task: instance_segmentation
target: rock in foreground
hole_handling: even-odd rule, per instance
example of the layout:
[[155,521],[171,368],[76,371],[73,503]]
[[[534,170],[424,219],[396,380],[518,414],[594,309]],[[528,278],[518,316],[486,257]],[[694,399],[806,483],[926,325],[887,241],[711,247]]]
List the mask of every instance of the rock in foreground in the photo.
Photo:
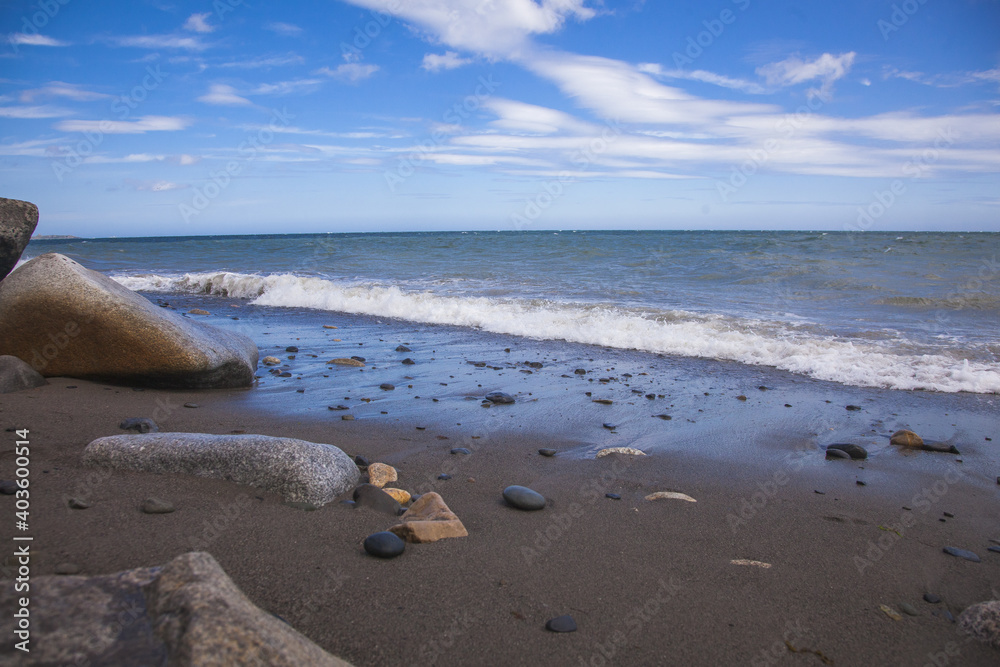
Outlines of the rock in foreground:
[[37,207],[33,204],[25,201],[4,198],[0,198],[0,280],[4,279],[14,268],[37,225],[39,215]]
[[110,436],[94,440],[84,450],[83,458],[84,464],[114,469],[161,473],[180,473],[223,479],[277,493],[287,502],[308,502],[320,507],[353,487],[361,476],[357,467],[345,453],[333,446],[294,439],[257,435],[218,435],[187,433],[150,433]]
[[[285,623],[254,605],[238,588],[208,553],[190,553],[179,556],[162,568],[144,568],[95,577],[68,576],[32,578],[30,615],[36,620],[31,629],[31,654],[24,654],[14,648],[14,641],[5,641],[0,648],[0,663],[11,664],[170,665],[197,665],[207,667],[246,665],[351,667],[348,663],[331,655]],[[0,608],[15,609],[18,594],[12,581],[0,587]],[[0,621],[0,631],[7,637],[14,638],[14,617],[7,613]]]
[[159,307],[104,275],[87,269],[64,255],[50,253],[34,258],[0,283],[0,353],[20,357],[45,377],[62,376],[165,388],[222,388],[252,385],[258,358],[257,345],[241,334],[220,330]]

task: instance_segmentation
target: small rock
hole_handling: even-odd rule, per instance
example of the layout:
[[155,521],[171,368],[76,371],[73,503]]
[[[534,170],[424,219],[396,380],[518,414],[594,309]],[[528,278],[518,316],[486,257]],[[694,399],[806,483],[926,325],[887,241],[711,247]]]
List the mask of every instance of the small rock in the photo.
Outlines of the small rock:
[[868,458],[868,453],[866,449],[858,445],[849,443],[835,443],[827,447],[827,452],[834,450],[844,451],[851,459],[860,460],[864,460]]
[[452,479],[452,475],[445,473],[438,475],[437,479],[439,480],[443,480],[444,481]]
[[826,459],[845,459],[850,460],[851,458],[850,454],[842,450],[838,449],[832,449],[828,448],[826,451]]
[[562,633],[566,633],[575,632],[577,629],[577,624],[571,615],[564,615],[549,620],[546,624],[546,629],[553,632]]
[[610,430],[614,430],[616,428],[616,424],[608,423],[607,422],[602,424],[603,427]]
[[468,536],[468,532],[458,517],[448,507],[437,492],[429,492],[424,494],[402,515],[400,524],[389,529],[407,542],[422,543],[434,542],[442,539]]
[[142,502],[141,509],[142,512],[148,514],[165,514],[174,512],[176,508],[169,502],[153,497],[151,497]]
[[68,501],[68,505],[71,509],[75,509],[80,510],[87,509],[91,507],[90,503],[78,498],[70,498]]
[[861,480],[856,480],[856,485],[859,486],[866,486],[866,482],[865,482]]
[[278,365],[282,362],[279,358],[272,356],[265,356],[261,361],[262,365],[271,366]]
[[748,400],[746,396],[744,395],[738,395],[736,398],[737,400],[742,401],[746,401]]
[[546,448],[538,449],[539,454],[546,457],[552,457],[556,455],[557,451],[558,450]]
[[621,498],[622,497],[618,494],[614,493],[606,493],[604,497],[615,500],[620,500]]
[[902,617],[900,614],[889,607],[885,605],[880,605],[879,610],[892,620],[897,621],[901,621]]
[[349,406],[342,405],[338,405],[334,406],[330,405],[332,406],[328,406],[328,410],[334,411],[338,411],[349,410]]
[[332,325],[323,325],[323,328],[326,329],[336,329],[339,327]]
[[355,455],[354,460],[355,464],[360,468],[366,468],[370,465],[370,461],[365,457],[360,455]]
[[943,548],[944,553],[960,558],[968,560],[977,563],[982,562],[978,555],[971,551],[962,549],[955,547],[947,546]]
[[336,358],[326,363],[331,364],[344,366],[357,367],[361,367],[365,366],[365,363],[352,358]]
[[397,481],[398,477],[397,471],[393,467],[383,463],[376,462],[369,465],[368,468],[369,479],[371,484],[379,488],[384,487],[387,483]]
[[355,416],[350,414],[345,414],[347,415],[342,415],[341,418],[344,421],[351,421],[355,420]]
[[148,418],[128,418],[119,423],[119,428],[125,430],[131,430],[140,433],[158,432],[159,428],[153,420]]
[[401,505],[404,505],[411,501],[411,494],[403,489],[393,488],[383,488],[382,491],[391,497]]
[[57,575],[77,575],[81,570],[79,566],[73,563],[62,563],[55,566],[54,573]]
[[991,546],[987,547],[987,550],[991,552],[1000,553],[1000,546]]
[[183,404],[183,407],[193,409],[198,408],[201,406],[198,404],[190,402]]
[[910,604],[906,602],[900,602],[898,605],[901,611],[910,616],[918,616],[919,612]]
[[408,347],[404,345],[400,345],[395,348],[396,353],[397,352],[411,352],[412,350]]
[[961,631],[981,641],[989,643],[994,649],[1000,649],[1000,601],[995,600],[971,605],[962,612],[959,618],[959,627]]
[[469,455],[473,452],[466,448],[461,447],[457,448],[452,448],[450,451],[451,454],[456,455]]
[[370,555],[380,558],[393,558],[403,553],[405,549],[405,541],[390,531],[382,531],[368,536],[364,541],[364,550]]
[[351,356],[350,359],[363,363],[367,361],[365,357],[357,356]]
[[289,346],[287,347],[286,347],[285,351],[291,353],[296,353],[300,350],[297,346]]
[[416,362],[410,358],[406,358],[400,362],[404,365],[414,365]]
[[386,391],[391,391],[395,389],[394,385],[390,383],[383,383],[379,385],[379,389]]
[[668,420],[666,421],[672,420],[672,416],[665,414],[661,414],[657,415],[654,415],[654,417],[659,418],[663,420]]
[[670,492],[662,491],[660,492],[656,492],[645,496],[645,500],[652,501],[662,499],[670,499],[681,500],[694,503],[698,501],[689,495],[677,492]]
[[210,312],[206,311],[202,309],[195,308],[188,311],[189,314],[204,315],[210,315]]
[[929,593],[925,593],[922,598],[928,603],[933,604],[937,604],[941,602],[941,598],[935,594]]
[[511,485],[504,489],[503,496],[507,503],[516,508],[527,511],[532,511],[544,509],[546,502],[544,496],[526,487],[515,485]]
[[960,451],[953,445],[947,443],[937,442],[925,442],[920,446],[921,450],[956,454],[960,454]]
[[614,447],[610,448],[606,448],[601,450],[597,453],[595,458],[600,458],[608,455],[617,454],[639,456],[646,456],[645,452],[631,447]]
[[613,401],[610,399],[593,399],[592,402],[595,403],[603,405],[612,405]]
[[4,480],[0,482],[0,494],[7,495],[14,495],[19,488],[16,481],[12,480]]
[[862,409],[861,406],[855,405],[847,405],[845,410],[852,411],[859,411]]
[[515,399],[507,393],[496,391],[498,392],[492,392],[486,395],[485,399],[495,404],[511,404],[515,403]]
[[574,370],[574,374],[580,375],[584,375],[588,372],[584,369],[580,368]]
[[891,436],[890,444],[908,447],[921,447],[924,443],[921,437],[915,433],[911,431],[903,429],[896,432]]

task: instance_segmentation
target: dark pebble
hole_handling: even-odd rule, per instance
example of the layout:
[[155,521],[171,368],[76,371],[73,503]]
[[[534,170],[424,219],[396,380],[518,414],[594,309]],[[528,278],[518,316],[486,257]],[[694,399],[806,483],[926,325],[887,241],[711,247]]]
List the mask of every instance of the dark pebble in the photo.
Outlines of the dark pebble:
[[380,488],[368,483],[357,486],[353,493],[353,499],[357,505],[368,507],[377,511],[394,516],[398,514],[401,507],[397,501],[386,493]]
[[301,388],[296,390],[297,393],[305,393],[305,389],[303,388]]
[[349,410],[350,408],[348,406],[342,405],[339,405],[335,406],[328,406],[328,410],[335,411]]
[[511,404],[515,403],[515,399],[507,393],[496,391],[498,392],[492,392],[486,395],[485,399],[495,404]]
[[950,518],[954,518],[954,516],[952,513],[948,512],[943,512],[943,515],[946,517]]
[[672,416],[665,414],[658,414],[660,415],[655,415],[653,416],[664,420],[672,420]]
[[285,350],[286,352],[295,353],[299,351],[299,348],[295,346],[287,346]]
[[85,501],[78,498],[70,498],[68,502],[68,506],[72,509],[82,510],[90,508],[91,504]]
[[851,459],[864,460],[868,458],[868,453],[866,449],[859,445],[848,443],[835,443],[827,447],[827,451],[834,450],[842,451],[848,454]]
[[458,448],[452,448],[450,451],[451,454],[458,455],[468,455],[472,453],[469,449],[460,447]]
[[347,415],[342,415],[341,418],[344,421],[351,421],[355,420],[355,416],[350,414],[345,414]]
[[866,486],[866,482],[860,480],[856,480],[856,485],[861,486]]
[[620,500],[621,498],[622,497],[618,494],[614,493],[606,493],[606,498],[607,498],[615,500]]
[[927,602],[931,604],[937,604],[941,602],[941,598],[935,594],[929,593],[925,593],[922,598]]
[[943,548],[944,553],[978,563],[982,560],[973,552],[955,547],[947,546]]
[[540,494],[526,487],[515,485],[511,485],[503,490],[503,496],[507,503],[516,508],[527,511],[542,510],[545,506],[545,498]]
[[580,368],[574,370],[574,373],[578,375],[584,375],[588,372],[584,369]]
[[366,358],[358,356],[352,356],[351,359],[364,363],[366,360]]
[[158,427],[152,419],[146,418],[128,418],[119,423],[119,428],[125,430],[131,430],[140,433],[158,432]]
[[393,558],[403,553],[405,549],[405,542],[392,532],[386,531],[382,531],[368,536],[364,541],[364,548],[367,553],[373,556],[381,558]]
[[654,400],[656,397],[657,396],[653,393],[648,393],[650,394],[645,394],[645,398],[649,400]]
[[943,616],[949,621],[953,623],[957,622],[955,618],[949,610],[945,609],[941,611],[943,611]]
[[818,490],[814,490],[814,493],[820,495],[825,495],[825,492],[823,491]]
[[365,457],[357,454],[354,458],[354,461],[357,466],[366,468],[370,465],[370,461]]
[[437,478],[437,479],[442,480],[449,480],[453,477],[449,474],[444,473],[446,474],[440,474]]
[[183,407],[188,408],[200,408],[199,404],[188,402],[190,403],[185,403],[184,402]]
[[988,551],[998,553],[1000,553],[1000,546],[990,546],[989,548],[988,546]]
[[611,423],[603,423],[602,426],[607,429],[612,430],[616,429],[616,425]]
[[390,383],[382,383],[384,384],[380,384],[379,388],[385,391],[391,391],[395,389],[394,385]]
[[538,449],[538,453],[543,456],[552,457],[556,455],[557,451],[558,450],[546,448]]
[[[279,377],[291,377],[293,373],[286,371],[278,374]],[[185,407],[198,407],[195,405],[187,405],[186,403]]]
[[859,411],[862,409],[861,406],[855,405],[847,405],[845,410],[852,411]]
[[826,459],[850,459],[851,457],[848,453],[842,450],[838,449],[829,449],[829,447],[826,451]]
[[405,358],[401,363],[404,365],[414,365],[416,362],[409,358]]
[[546,629],[553,632],[565,633],[574,632],[578,629],[574,619],[569,615],[564,615],[549,620],[546,624]]
[[397,352],[409,352],[412,350],[411,349],[404,345],[400,345],[394,350]]
[[7,495],[14,495],[18,488],[16,481],[12,480],[4,480],[0,482],[0,494]]
[[151,497],[142,502],[141,509],[142,512],[148,514],[163,514],[175,512],[175,507],[169,502],[157,498]]

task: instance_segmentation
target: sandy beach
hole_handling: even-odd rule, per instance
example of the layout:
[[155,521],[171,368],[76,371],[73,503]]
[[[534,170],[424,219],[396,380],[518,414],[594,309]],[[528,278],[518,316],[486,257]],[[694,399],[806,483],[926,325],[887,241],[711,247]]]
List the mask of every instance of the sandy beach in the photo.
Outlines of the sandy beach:
[[[950,618],[970,604],[998,597],[1000,554],[986,551],[999,538],[997,481],[991,397],[889,392],[864,406],[864,419],[895,427],[896,415],[914,411],[926,422],[958,424],[960,455],[902,450],[875,433],[857,441],[870,449],[868,461],[825,460],[821,447],[830,437],[801,431],[789,405],[826,390],[833,422],[854,418],[830,384],[775,388],[740,401],[731,391],[707,396],[669,421],[646,417],[660,427],[714,417],[716,421],[657,450],[651,434],[632,437],[578,419],[583,412],[603,408],[580,394],[541,402],[549,415],[566,414],[565,420],[531,418],[532,402],[483,409],[470,401],[461,426],[448,409],[408,409],[402,397],[379,407],[397,418],[342,420],[340,410],[287,410],[272,393],[264,409],[261,390],[153,391],[55,377],[47,386],[4,396],[0,411],[5,437],[0,456],[11,463],[15,428],[30,430],[35,575],[53,574],[58,564],[74,563],[85,576],[165,563],[186,551],[208,551],[256,605],[277,615],[330,652],[355,664],[519,664],[994,665],[995,650],[961,636]],[[81,466],[81,451],[93,438],[118,433],[122,418],[153,417],[163,431],[278,435],[325,443],[397,467],[400,487],[415,493],[438,491],[468,529],[469,537],[409,546],[394,560],[373,559],[360,547],[364,537],[395,524],[393,517],[335,502],[307,512],[253,489],[213,479],[105,471]],[[512,483],[531,487],[548,499],[544,511],[524,512],[505,505],[500,492]],[[146,515],[138,508],[147,497],[165,498],[178,508],[169,515]],[[570,635],[545,631],[547,619],[571,613],[580,629]],[[598,448],[636,445],[650,455],[593,457]],[[942,553],[945,545],[971,549],[983,559],[977,564]],[[698,502],[643,499],[655,491],[682,491]],[[731,440],[724,457],[698,443]],[[85,510],[69,509],[68,499],[81,497],[93,505]],[[902,615],[897,621],[879,610],[882,604]],[[941,596],[939,605],[923,601],[925,592]],[[552,458],[537,454],[543,446],[560,451]],[[6,521],[0,537],[9,541],[14,530]],[[287,388],[287,400],[309,397]],[[906,602],[918,615],[900,611]],[[458,446],[472,454],[450,454]]]

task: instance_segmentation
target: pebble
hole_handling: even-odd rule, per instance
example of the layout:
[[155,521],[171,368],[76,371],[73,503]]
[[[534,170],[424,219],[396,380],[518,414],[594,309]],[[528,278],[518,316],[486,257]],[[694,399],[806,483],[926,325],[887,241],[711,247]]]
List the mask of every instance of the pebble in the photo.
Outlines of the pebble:
[[368,467],[368,472],[371,484],[380,488],[384,487],[387,483],[397,481],[398,477],[397,471],[393,467],[383,463],[371,463]]
[[538,449],[538,453],[543,456],[552,457],[556,455],[557,451],[558,450],[546,448]]
[[946,517],[950,518],[954,518],[954,516],[952,513],[948,512],[943,512],[943,515]]
[[452,448],[450,451],[451,454],[456,455],[469,455],[472,453],[470,449],[460,447],[458,448]]
[[991,552],[1000,553],[1000,546],[990,546],[986,549]]
[[68,506],[72,509],[76,509],[81,510],[90,508],[91,504],[85,501],[78,498],[70,498],[68,502]]
[[366,468],[370,465],[370,461],[365,457],[361,455],[355,455],[354,460],[355,464],[360,468]]
[[736,397],[737,400],[742,401],[746,401],[748,400],[746,396],[741,394]]
[[449,474],[445,473],[438,475],[437,479],[442,480],[449,480],[453,477]]
[[580,368],[574,370],[574,373],[578,375],[584,375],[588,372],[584,369]]
[[622,497],[618,494],[614,493],[606,493],[604,497],[615,500],[620,500],[621,498]]
[[334,406],[330,405],[332,406],[328,406],[328,410],[335,411],[350,410],[349,406],[342,405],[338,405]]
[[571,615],[564,615],[549,620],[546,624],[546,629],[553,632],[564,633],[575,632],[577,629],[577,624]]
[[956,547],[947,546],[943,548],[944,553],[978,563],[982,561],[981,560],[978,555],[968,550],[961,549]]
[[592,403],[593,402],[598,404],[607,405],[612,405],[613,403],[614,402],[610,399],[593,399]]
[[202,309],[196,308],[186,311],[190,314],[203,315],[210,315],[210,312]]
[[336,358],[326,363],[331,364],[355,367],[361,367],[365,365],[365,363],[352,358]]
[[401,505],[408,503],[411,499],[411,494],[405,490],[396,488],[384,488],[382,491],[391,497]]
[[900,602],[898,605],[901,611],[910,616],[918,616],[919,612],[910,604],[906,602]]
[[383,383],[379,385],[379,388],[385,391],[391,391],[395,389],[394,385],[390,383]]
[[890,444],[895,445],[899,445],[909,447],[920,447],[924,444],[922,438],[915,433],[909,430],[904,429],[896,432],[891,436]]
[[610,430],[614,430],[616,427],[616,425],[612,423],[608,423],[606,422],[602,424],[603,427]]
[[856,485],[861,486],[866,486],[866,482],[860,480],[856,480]]
[[295,346],[287,346],[285,350],[286,352],[295,353],[299,351],[299,348]]
[[152,419],[146,418],[128,418],[119,423],[119,428],[125,430],[132,430],[141,433],[158,432],[158,427]]
[[0,482],[0,494],[7,495],[14,495],[18,488],[16,481],[12,480],[4,480]]
[[889,607],[885,605],[880,605],[879,608],[881,612],[891,619],[895,621],[902,621],[902,616]]
[[405,541],[393,533],[388,531],[381,531],[368,536],[364,541],[364,550],[370,555],[380,558],[393,558],[403,553],[405,549]]
[[929,593],[925,593],[922,598],[928,603],[933,604],[937,604],[941,602],[941,598],[935,594]]
[[866,449],[859,445],[848,443],[835,443],[827,447],[827,453],[832,450],[845,452],[851,459],[864,460],[868,458],[868,453]]
[[262,364],[269,366],[278,365],[282,362],[277,357],[271,356],[265,356],[261,361]]
[[661,499],[670,499],[681,500],[694,503],[698,501],[689,495],[677,492],[673,492],[659,491],[645,496],[645,500],[650,501]]
[[640,456],[646,456],[645,452],[631,447],[614,447],[610,448],[606,448],[601,450],[597,453],[595,458],[599,458],[613,454],[618,454]]
[[77,575],[80,571],[80,567],[73,563],[62,563],[55,566],[54,573],[57,575]]
[[515,485],[511,485],[503,490],[503,496],[507,503],[516,508],[527,511],[541,510],[545,507],[545,498],[540,494],[526,487]]
[[859,411],[862,409],[861,406],[855,405],[847,405],[845,410],[852,411]]
[[404,345],[400,345],[395,348],[396,353],[397,352],[410,352],[411,350],[410,348]]
[[169,502],[154,497],[150,497],[143,501],[141,508],[141,512],[148,514],[164,514],[174,512],[176,508]]
[[496,391],[498,392],[492,392],[486,395],[486,399],[495,404],[511,404],[515,403],[515,399],[507,393]]
[[838,449],[829,449],[829,447],[826,451],[826,459],[851,459],[850,455],[846,452]]
[[189,402],[183,404],[183,407],[188,408],[200,408],[199,404]]
[[663,420],[672,420],[672,416],[665,414],[661,414],[657,415],[654,415],[654,417],[659,418]]
[[414,365],[416,362],[410,358],[406,358],[400,362],[404,365]]
[[345,421],[351,421],[355,420],[355,416],[350,414],[346,414],[341,416],[341,419]]

